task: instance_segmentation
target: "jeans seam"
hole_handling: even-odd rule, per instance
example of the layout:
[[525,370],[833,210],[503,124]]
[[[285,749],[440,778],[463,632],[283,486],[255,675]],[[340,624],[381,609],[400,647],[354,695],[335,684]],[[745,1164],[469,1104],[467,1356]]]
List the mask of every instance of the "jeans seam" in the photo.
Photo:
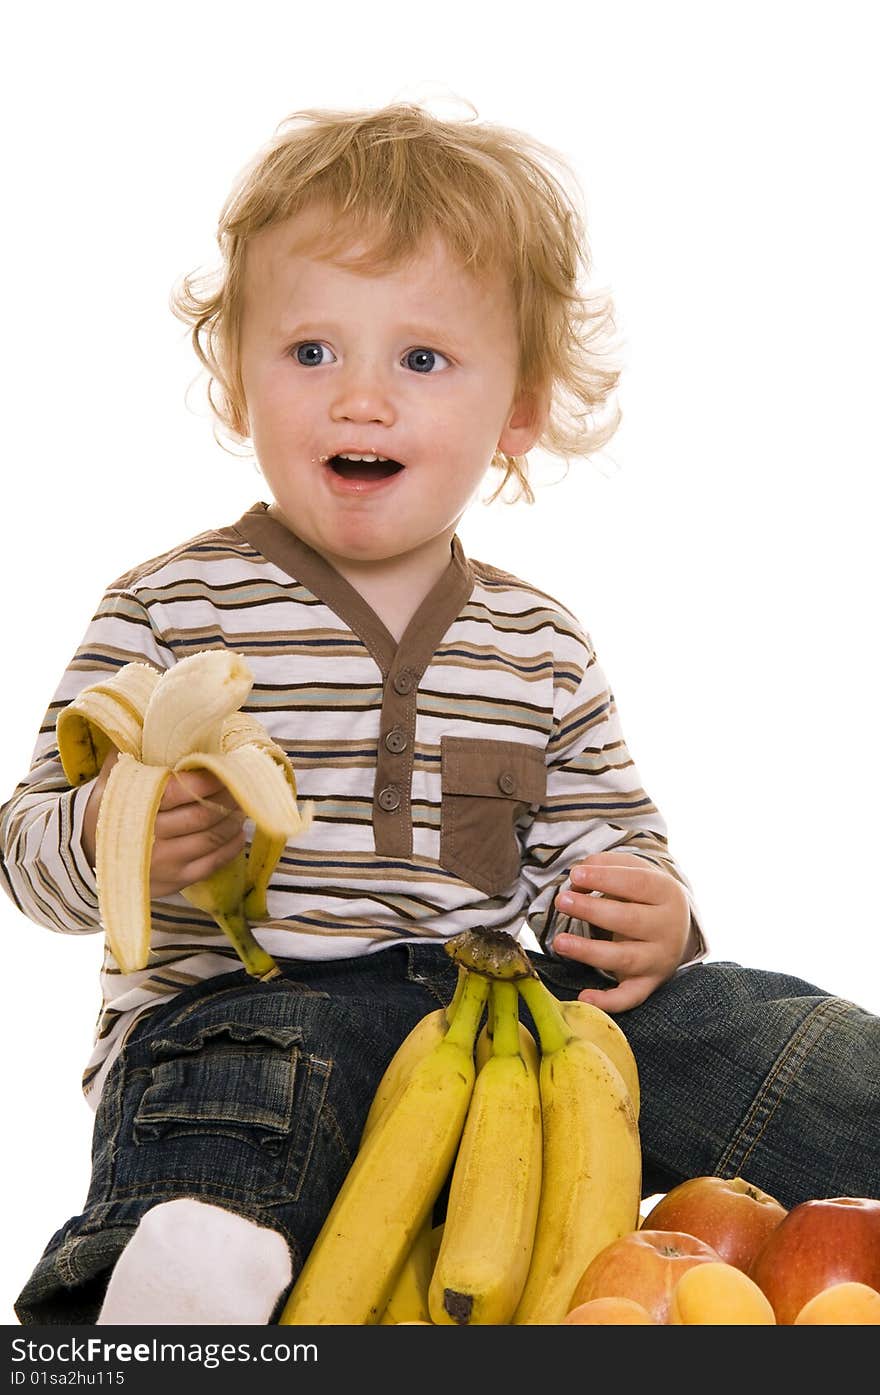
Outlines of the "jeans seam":
[[[448,999],[441,985],[442,971],[432,966],[430,972],[420,972],[418,965],[420,946],[405,943],[404,948],[406,952],[406,980],[419,986],[428,991],[441,1007],[448,1007]],[[450,966],[453,961],[449,960]]]
[[[305,1058],[307,1078],[304,1084],[294,1136],[294,1144],[300,1144],[299,1135],[307,1108],[313,1108],[313,1123],[306,1143],[298,1157],[298,1175],[296,1185],[292,1191],[293,1199],[299,1202],[304,1183],[314,1150],[322,1114],[326,1115],[329,1111],[326,1105],[328,1087],[333,1068],[333,1062],[314,1055]],[[293,1109],[296,1115],[296,1103]]]
[[[127,1085],[132,1069],[121,1053],[112,1067],[99,1102],[99,1110],[103,1110],[105,1125],[100,1142],[104,1171],[103,1186],[99,1186],[101,1175],[96,1156],[94,1139],[90,1193],[93,1187],[98,1203],[110,1202],[115,1189],[119,1151],[118,1143],[124,1123],[124,1102]],[[113,1072],[118,1072],[118,1085],[115,1081],[108,1091]]]
[[813,1049],[834,1016],[841,1016],[849,1005],[839,998],[828,998],[817,1004],[803,1020],[778,1057],[755,1097],[739,1131],[717,1163],[716,1170],[719,1174],[741,1175],[748,1160],[770,1123],[785,1094],[787,1088]]

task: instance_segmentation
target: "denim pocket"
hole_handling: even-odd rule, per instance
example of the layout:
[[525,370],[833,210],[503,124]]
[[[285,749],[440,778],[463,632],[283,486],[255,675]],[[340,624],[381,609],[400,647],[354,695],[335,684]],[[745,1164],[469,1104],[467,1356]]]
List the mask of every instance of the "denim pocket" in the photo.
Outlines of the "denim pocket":
[[217,1025],[185,1041],[161,1039],[153,1043],[151,1079],[134,1117],[134,1140],[154,1139],[194,1123],[224,1131],[251,1133],[261,1145],[275,1146],[290,1131],[298,1057],[297,1046],[298,1035],[259,1028],[231,1028]]
[[198,1028],[191,1022],[150,1043],[146,1084],[132,1116],[131,1140],[141,1154],[155,1154],[153,1165],[145,1170],[157,1180],[187,1184],[195,1191],[214,1188],[249,1197],[254,1204],[298,1199],[312,1154],[333,1062],[308,1055],[303,1049],[301,1028],[237,1022],[213,1023]]

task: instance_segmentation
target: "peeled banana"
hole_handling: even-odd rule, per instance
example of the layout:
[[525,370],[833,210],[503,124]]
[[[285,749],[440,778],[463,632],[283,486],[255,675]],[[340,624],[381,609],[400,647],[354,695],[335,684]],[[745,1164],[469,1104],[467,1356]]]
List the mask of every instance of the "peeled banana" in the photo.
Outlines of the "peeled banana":
[[541,1046],[540,1086],[543,1138],[543,1175],[535,1239],[528,1276],[512,1321],[513,1325],[562,1323],[578,1280],[593,1257],[610,1242],[638,1227],[641,1192],[641,1151],[636,1110],[622,1074],[598,1045],[574,1034],[554,996],[535,978],[522,979],[517,985],[534,1019]]
[[257,829],[247,859],[243,853],[211,876],[183,890],[184,897],[210,914],[229,937],[250,974],[267,978],[279,972],[272,958],[257,944],[248,920],[265,908],[266,885],[288,838],[307,829],[312,819],[312,805],[297,806],[295,777],[288,757],[255,718],[238,711],[251,689],[253,677],[243,657],[229,650],[208,650],[188,656],[163,673],[140,661],[127,664],[111,677],[86,688],[58,714],[56,729],[59,754],[67,780],[74,787],[96,777],[111,749],[119,752],[103,793],[96,831],[96,874],[100,915],[110,949],[123,974],[143,968],[148,961],[151,929],[149,882],[155,820],[165,787],[172,774],[202,768],[213,771]]
[[490,990],[494,1001],[492,1052],[478,1072],[452,1176],[443,1233],[428,1293],[430,1317],[435,1324],[481,1325],[509,1323],[525,1284],[532,1252],[541,1188],[542,1148],[541,1106],[537,1070],[521,1049],[517,988],[514,982],[494,981]]
[[475,1079],[474,1046],[489,988],[487,979],[469,972],[450,1025],[443,1039],[414,1066],[405,1084],[361,1145],[281,1314],[280,1325],[378,1324],[413,1241],[429,1216],[450,1169],[459,1143]]

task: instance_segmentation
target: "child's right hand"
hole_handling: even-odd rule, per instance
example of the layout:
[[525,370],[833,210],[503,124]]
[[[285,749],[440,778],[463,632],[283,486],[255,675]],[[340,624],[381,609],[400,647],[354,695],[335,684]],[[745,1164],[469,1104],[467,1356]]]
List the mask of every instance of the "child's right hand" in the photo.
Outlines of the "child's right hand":
[[[221,782],[207,770],[191,770],[169,777],[156,818],[151,864],[150,889],[151,899],[170,895],[210,875],[230,861],[245,846],[246,838],[243,827],[245,815]],[[91,866],[95,868],[95,839],[100,802],[118,753],[114,750],[106,759],[92,789],[84,814],[82,844]]]

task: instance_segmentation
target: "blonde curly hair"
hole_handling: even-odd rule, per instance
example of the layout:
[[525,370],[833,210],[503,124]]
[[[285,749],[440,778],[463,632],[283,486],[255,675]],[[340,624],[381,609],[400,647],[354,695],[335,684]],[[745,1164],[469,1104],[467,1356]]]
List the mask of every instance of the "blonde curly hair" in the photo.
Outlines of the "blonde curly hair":
[[[500,268],[511,285],[519,330],[518,390],[549,400],[548,421],[537,445],[564,458],[594,454],[616,431],[622,414],[612,399],[621,371],[609,356],[615,321],[609,295],[586,290],[590,263],[580,191],[574,176],[558,152],[515,130],[469,120],[439,120],[417,103],[403,102],[368,111],[303,110],[283,119],[272,138],[239,174],[221,211],[217,235],[223,263],[218,270],[184,276],[171,293],[171,311],[190,328],[194,350],[209,376],[208,395],[217,443],[246,444],[249,432],[239,353],[245,252],[250,237],[320,202],[335,214],[333,236],[322,240],[321,256],[331,257],[352,241],[352,229],[372,228],[375,242],[356,265],[367,272],[395,268],[429,235],[439,234],[464,267],[479,271]],[[535,500],[528,479],[528,459],[496,453],[491,465],[505,472],[493,498],[513,479],[517,497]]]

